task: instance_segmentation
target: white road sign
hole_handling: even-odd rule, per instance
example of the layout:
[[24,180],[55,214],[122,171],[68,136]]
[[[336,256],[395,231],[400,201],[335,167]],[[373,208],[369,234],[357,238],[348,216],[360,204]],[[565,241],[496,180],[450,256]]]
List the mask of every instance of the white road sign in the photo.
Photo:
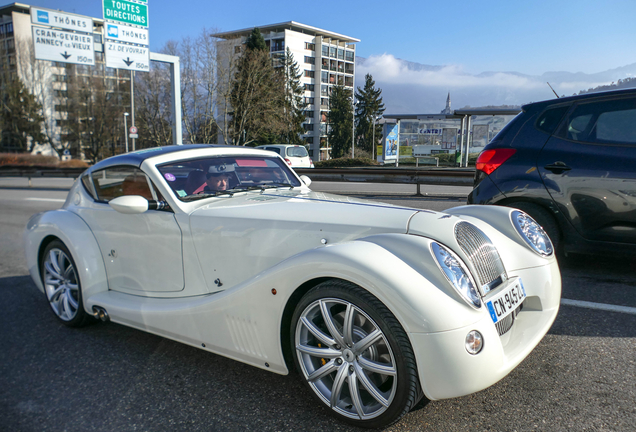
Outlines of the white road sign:
[[149,54],[149,50],[147,46],[140,46],[111,41],[106,41],[104,45],[105,46],[106,64],[107,67],[130,70],[141,71],[149,71],[150,61]]
[[59,28],[84,32],[93,33],[93,19],[89,17],[50,10],[41,8],[31,7],[31,21],[35,24],[46,25]]
[[149,45],[149,31],[146,29],[105,22],[104,26],[106,29],[106,39],[143,45]]
[[78,64],[95,65],[93,35],[88,33],[80,33],[62,30],[32,26],[32,33],[36,59]]

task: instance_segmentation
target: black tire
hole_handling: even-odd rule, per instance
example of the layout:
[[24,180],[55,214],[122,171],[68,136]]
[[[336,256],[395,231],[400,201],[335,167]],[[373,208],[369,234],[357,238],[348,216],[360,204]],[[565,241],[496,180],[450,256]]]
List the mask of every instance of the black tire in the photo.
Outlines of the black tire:
[[506,204],[507,206],[519,209],[531,216],[544,230],[547,234],[552,242],[555,251],[558,251],[561,241],[561,231],[557,222],[550,212],[540,205],[529,202],[521,201]]
[[[344,281],[332,280],[320,284],[308,292],[299,302],[292,317],[291,343],[295,365],[303,381],[317,400],[336,418],[359,427],[372,428],[385,427],[397,421],[414,407],[423,396],[419,383],[415,358],[411,344],[405,332],[393,314],[375,297],[360,287]],[[324,318],[325,311],[329,311],[331,327]],[[368,336],[372,343],[363,343]]]
[[81,286],[75,263],[70,252],[63,242],[55,240],[46,246],[40,261],[40,271],[46,299],[55,316],[64,324],[70,327],[81,327],[91,321],[91,317],[84,310]]

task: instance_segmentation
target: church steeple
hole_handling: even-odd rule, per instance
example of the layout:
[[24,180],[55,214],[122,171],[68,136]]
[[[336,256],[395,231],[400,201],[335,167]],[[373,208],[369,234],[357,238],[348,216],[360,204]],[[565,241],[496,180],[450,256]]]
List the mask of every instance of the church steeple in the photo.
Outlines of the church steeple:
[[445,109],[441,111],[441,114],[452,114],[450,92],[448,92],[447,100],[446,101],[446,105]]

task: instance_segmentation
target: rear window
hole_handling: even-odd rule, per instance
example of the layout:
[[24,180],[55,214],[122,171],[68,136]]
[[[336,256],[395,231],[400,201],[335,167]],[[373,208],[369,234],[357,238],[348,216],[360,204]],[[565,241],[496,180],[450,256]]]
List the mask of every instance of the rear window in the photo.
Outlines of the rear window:
[[567,139],[581,142],[605,144],[623,144],[632,145],[636,144],[636,98],[624,98],[597,102],[583,103],[576,107],[574,111],[569,117],[565,126],[564,134]]
[[299,146],[297,147],[288,147],[286,152],[287,156],[292,157],[308,157],[308,153],[305,147]]
[[536,127],[540,130],[549,134],[552,134],[561,121],[563,117],[567,112],[571,106],[567,105],[569,106],[564,106],[553,108],[548,109],[541,114],[536,123]]

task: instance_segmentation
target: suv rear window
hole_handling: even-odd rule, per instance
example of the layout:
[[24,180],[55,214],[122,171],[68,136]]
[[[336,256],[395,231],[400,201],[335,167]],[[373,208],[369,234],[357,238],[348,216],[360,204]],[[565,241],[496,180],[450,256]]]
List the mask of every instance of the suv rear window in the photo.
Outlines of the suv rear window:
[[636,144],[636,98],[626,98],[579,104],[569,117],[564,132],[567,139],[575,141],[604,144]]
[[561,121],[563,117],[569,109],[571,107],[569,106],[562,106],[548,109],[541,114],[536,123],[536,127],[540,130],[549,134],[552,134]]

